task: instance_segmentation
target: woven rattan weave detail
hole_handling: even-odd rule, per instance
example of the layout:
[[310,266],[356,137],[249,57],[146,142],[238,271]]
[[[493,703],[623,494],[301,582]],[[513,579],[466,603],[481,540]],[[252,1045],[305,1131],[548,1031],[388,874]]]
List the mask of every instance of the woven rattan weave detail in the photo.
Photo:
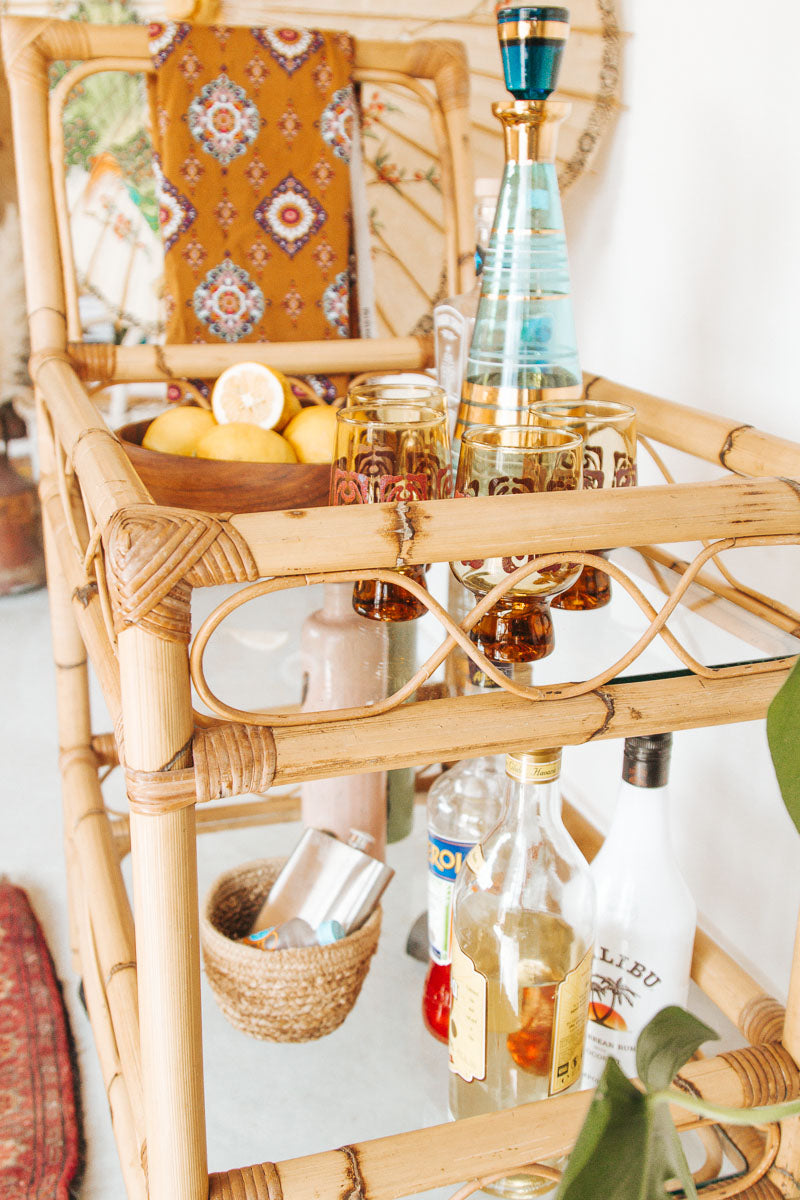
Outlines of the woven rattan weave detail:
[[755,1046],[749,1046],[718,1055],[735,1069],[742,1087],[744,1106],[749,1107],[774,1104],[800,1096],[800,1080],[796,1065],[787,1050],[779,1042]]
[[269,1162],[240,1169],[235,1169],[222,1173],[210,1174],[208,1200],[282,1200],[283,1193],[279,1175],[274,1164]]
[[216,727],[196,731],[192,740],[193,767],[149,772],[126,769],[126,784],[131,810],[139,813],[152,814],[173,811],[195,804],[245,794],[267,792],[273,780],[277,761],[273,733],[268,727],[252,727],[227,723]]
[[188,644],[190,639],[189,587],[254,580],[258,573],[247,543],[228,522],[205,514],[142,505],[129,507],[116,513],[105,532],[109,585],[117,631],[136,624],[159,637]]
[[380,908],[375,911],[361,928],[332,945],[267,952],[234,941],[247,933],[282,866],[283,859],[268,859],[245,864],[220,876],[207,897],[201,919],[201,937],[206,975],[224,1014],[233,1025],[257,1039],[282,1042],[302,1042],[316,1039],[338,1028],[354,1005],[378,943],[381,921]]
[[741,1028],[748,1041],[755,1045],[780,1041],[782,1037],[785,1013],[783,1006],[773,998],[766,995],[753,999],[741,1015]]
[[196,732],[193,742],[193,752],[197,798],[199,802],[255,792],[262,793],[268,790],[274,777],[276,761],[275,744],[271,729],[264,727],[253,727],[227,723],[219,727]]

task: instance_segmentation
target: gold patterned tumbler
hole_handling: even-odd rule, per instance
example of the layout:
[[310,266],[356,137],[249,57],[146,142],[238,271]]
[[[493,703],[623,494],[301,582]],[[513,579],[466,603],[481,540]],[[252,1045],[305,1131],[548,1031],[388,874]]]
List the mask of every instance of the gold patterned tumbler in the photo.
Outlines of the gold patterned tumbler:
[[[455,490],[456,497],[495,496],[580,489],[582,476],[582,443],[579,435],[565,430],[545,429],[527,425],[473,426],[464,432],[461,443]],[[548,608],[551,598],[571,585],[581,570],[577,564],[563,564],[532,572],[492,607],[470,632],[471,639],[491,661],[500,664],[532,662],[550,654],[554,647],[553,622]],[[532,555],[520,555],[454,562],[450,564],[455,577],[477,596],[484,596],[497,584],[522,565],[531,561]]]
[[[634,486],[636,482],[636,413],[634,408],[622,402],[585,400],[541,401],[528,406],[529,421],[538,426],[567,428],[583,438],[583,489],[599,489]],[[606,572],[587,565],[573,585],[553,600],[553,607],[575,611],[598,609],[608,604],[611,597],[611,580]],[[603,556],[604,550],[594,552]]]
[[[445,413],[417,403],[381,402],[342,408],[337,413],[336,443],[331,478],[330,504],[337,505],[427,500],[450,497],[451,492],[450,452]],[[353,606],[356,612],[369,619],[384,621],[409,621],[425,613],[425,606],[401,586],[374,580],[360,580],[354,585]],[[425,587],[425,565],[400,568],[400,572]]]

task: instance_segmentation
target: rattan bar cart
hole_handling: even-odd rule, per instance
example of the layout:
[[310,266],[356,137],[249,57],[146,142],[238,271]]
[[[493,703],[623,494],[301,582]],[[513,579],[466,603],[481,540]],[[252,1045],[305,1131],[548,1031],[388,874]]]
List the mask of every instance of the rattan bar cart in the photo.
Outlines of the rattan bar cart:
[[[222,582],[268,591],[317,581],[394,577],[398,566],[490,554],[582,555],[588,546],[639,547],[697,539],[707,542],[658,614],[644,604],[651,628],[625,659],[633,661],[713,553],[731,546],[797,544],[800,539],[800,446],[594,378],[587,379],[590,395],[632,400],[644,435],[724,466],[728,475],[717,482],[609,491],[307,510],[218,515],[155,505],[86,389],[89,385],[214,375],[232,360],[254,356],[283,370],[413,368],[429,361],[424,339],[283,346],[119,348],[81,344],[63,222],[58,109],[48,115],[48,69],[55,60],[75,63],[73,81],[96,69],[148,70],[146,30],[136,25],[108,28],[45,20],[5,19],[4,52],[12,99],[42,466],[41,484],[52,613],[74,963],[84,983],[128,1193],[153,1200],[313,1200],[322,1195],[384,1200],[530,1163],[568,1150],[588,1102],[585,1094],[283,1161],[207,1174],[205,1130],[195,841],[211,799],[266,793],[271,785],[333,775],[355,771],[456,759],[465,755],[759,719],[792,665],[789,657],[725,668],[706,668],[676,647],[689,671],[670,678],[615,682],[621,663],[589,681],[526,689],[499,676],[496,692],[402,703],[423,677],[369,711],[311,714],[221,712],[217,721],[198,721],[193,713],[189,655],[191,590]],[[795,955],[787,1012],[709,938],[698,933],[693,978],[745,1034],[749,1047],[690,1064],[682,1074],[685,1086],[721,1103],[746,1106],[800,1095],[800,948]],[[360,44],[358,71],[387,71],[434,81],[448,206],[447,271],[454,288],[469,249],[469,214],[458,209],[462,183],[468,181],[464,62],[455,43]],[[708,1189],[713,1196],[798,1196],[800,1125],[789,1122],[749,1136],[745,1177]],[[97,774],[103,764],[123,763],[129,800],[127,828],[112,827]],[[430,673],[456,645],[475,657],[466,632],[490,596],[459,626],[429,599],[447,637],[422,672]],[[98,677],[114,724],[114,736],[93,734],[89,717],[87,657]],[[725,584],[726,596],[791,633],[794,623],[763,600]],[[133,862],[133,912],[119,867],[129,844]],[[589,850],[598,842],[595,832],[574,814],[573,827]],[[250,801],[240,811],[263,813],[269,801]],[[634,588],[612,563],[618,586]],[[195,680],[203,678],[194,646]],[[654,561],[672,561],[656,547]]]

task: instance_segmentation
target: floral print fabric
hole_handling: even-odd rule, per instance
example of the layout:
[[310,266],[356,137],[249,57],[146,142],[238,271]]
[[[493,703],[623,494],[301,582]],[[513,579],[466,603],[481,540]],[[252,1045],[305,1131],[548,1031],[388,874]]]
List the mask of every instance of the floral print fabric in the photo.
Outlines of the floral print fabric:
[[[208,26],[169,22],[150,25],[150,46],[155,75],[149,87],[161,229],[165,255],[165,292],[168,342],[288,341],[348,337],[354,333],[349,160],[355,121],[355,96],[352,81],[353,43],[349,35],[309,30]],[[333,398],[335,383],[320,376],[312,382],[326,399]]]

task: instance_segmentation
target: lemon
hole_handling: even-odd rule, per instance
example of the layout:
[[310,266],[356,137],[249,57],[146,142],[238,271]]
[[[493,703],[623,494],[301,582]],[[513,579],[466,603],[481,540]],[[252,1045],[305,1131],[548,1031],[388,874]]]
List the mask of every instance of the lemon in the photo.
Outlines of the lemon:
[[217,379],[212,392],[212,410],[217,421],[221,424],[240,422],[252,423],[266,430],[282,428],[300,408],[299,402],[292,392],[289,381],[279,372],[257,362],[241,362],[226,368]]
[[324,404],[303,408],[289,423],[282,432],[294,450],[300,463],[328,463],[333,462],[336,431],[336,409]]
[[298,461],[290,444],[279,434],[247,422],[231,422],[213,426],[198,443],[197,454],[198,458],[269,463],[292,463]]
[[197,443],[204,434],[216,424],[212,413],[199,407],[180,405],[169,409],[157,416],[149,425],[142,440],[143,448],[160,452],[188,456],[195,456]]

